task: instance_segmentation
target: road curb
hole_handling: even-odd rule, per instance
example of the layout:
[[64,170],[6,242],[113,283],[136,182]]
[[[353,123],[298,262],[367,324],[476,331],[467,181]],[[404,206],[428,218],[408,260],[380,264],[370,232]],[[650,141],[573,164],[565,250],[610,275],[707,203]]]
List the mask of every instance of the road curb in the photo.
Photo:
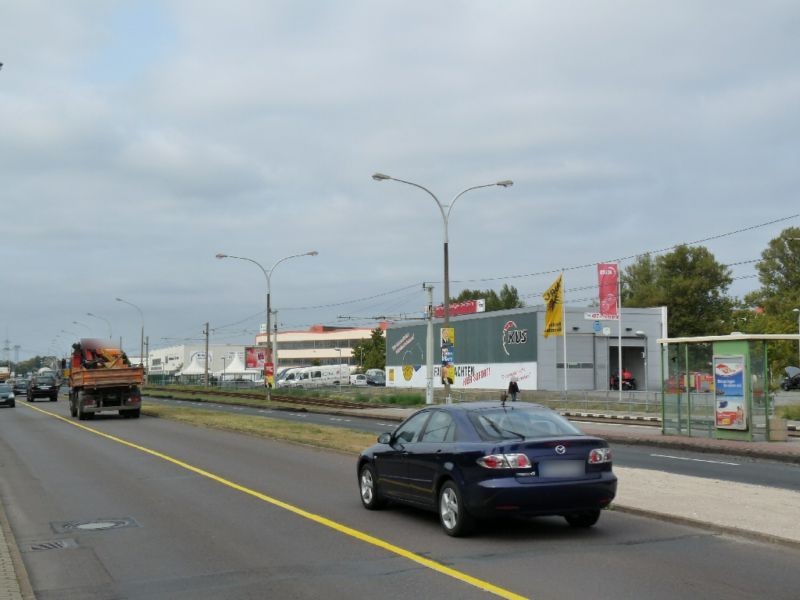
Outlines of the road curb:
[[761,542],[779,544],[795,549],[800,549],[800,541],[741,528],[716,524],[688,517],[651,510],[640,509],[612,503],[610,510],[648,518],[652,518],[667,522],[685,525],[717,533],[738,536]]
[[6,589],[0,589],[0,598],[12,600],[18,598],[22,600],[35,600],[35,595],[17,543],[6,514],[4,504],[0,499],[0,539],[1,545],[4,541],[8,556],[4,556],[3,548],[0,546],[0,570],[2,570],[4,558],[10,561],[16,580],[16,587],[11,580]]

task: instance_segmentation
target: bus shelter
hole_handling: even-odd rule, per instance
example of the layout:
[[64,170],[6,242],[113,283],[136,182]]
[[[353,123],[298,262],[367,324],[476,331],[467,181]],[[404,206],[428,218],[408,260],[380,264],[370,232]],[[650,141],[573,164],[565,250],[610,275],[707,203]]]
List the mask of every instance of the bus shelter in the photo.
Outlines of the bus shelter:
[[773,417],[773,404],[769,384],[769,350],[771,344],[788,341],[800,342],[800,334],[732,334],[725,336],[714,336],[658,339],[661,349],[662,395],[662,434],[667,435],[683,435],[745,441],[760,441],[778,439],[777,429],[786,426]]

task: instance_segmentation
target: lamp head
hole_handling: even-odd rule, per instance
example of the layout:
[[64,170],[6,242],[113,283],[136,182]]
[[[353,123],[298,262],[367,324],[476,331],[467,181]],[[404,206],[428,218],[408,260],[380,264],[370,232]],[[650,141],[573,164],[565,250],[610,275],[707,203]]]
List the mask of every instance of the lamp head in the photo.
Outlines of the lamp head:
[[118,297],[116,297],[115,300],[120,302],[124,302],[124,300]]
[[377,181],[389,180],[393,178],[390,178],[392,177],[382,173],[374,173],[372,176],[373,179]]
[[513,186],[513,181],[511,180],[503,180],[496,183],[497,186],[500,186],[505,188]]
[[217,253],[216,256],[217,259],[223,259],[228,257],[228,255],[221,253]]
[[312,256],[317,256],[319,254],[318,251],[314,250],[307,253],[307,255]]

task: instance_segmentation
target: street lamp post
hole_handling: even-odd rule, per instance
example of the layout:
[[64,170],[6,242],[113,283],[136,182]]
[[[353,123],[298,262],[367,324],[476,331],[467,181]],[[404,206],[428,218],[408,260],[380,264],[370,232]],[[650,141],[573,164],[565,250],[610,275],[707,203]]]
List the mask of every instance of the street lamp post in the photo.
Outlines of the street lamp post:
[[133,307],[139,312],[141,320],[140,341],[140,363],[143,367],[145,366],[144,347],[144,318],[143,313],[140,307],[133,303],[118,297],[117,296],[116,301],[121,302],[128,305]]
[[[235,256],[222,253],[215,254],[217,259],[231,258],[250,262],[257,265],[261,270],[265,277],[267,285],[266,308],[266,322],[267,348],[268,360],[273,363],[273,373],[276,368],[273,352],[272,336],[270,328],[271,321],[270,317],[271,313],[271,277],[274,270],[279,264],[289,259],[307,256],[317,256],[318,252],[316,250],[287,256],[278,260],[267,270],[257,261],[251,258]],[[270,386],[265,372],[266,397],[268,401],[271,400]]]
[[[443,304],[443,327],[449,327],[449,310],[450,306],[449,289],[449,250],[448,227],[449,217],[456,202],[460,197],[470,191],[483,188],[496,186],[507,188],[513,185],[513,180],[504,180],[493,183],[469,187],[456,195],[449,205],[442,204],[434,193],[420,184],[400,179],[381,173],[375,173],[371,177],[377,181],[391,180],[418,188],[429,194],[437,204],[443,220],[443,234],[444,277],[443,286],[444,299]],[[451,403],[449,379],[443,373],[443,379],[445,390],[446,402]]]
[[[793,311],[794,312],[798,313],[798,335],[800,335],[800,308],[794,308]],[[800,367],[800,340],[798,340],[798,364]]]
[[338,377],[338,384],[339,390],[341,393],[342,367],[342,347],[338,347],[333,349],[338,352],[339,359],[337,367]]
[[113,339],[113,332],[112,328],[111,323],[108,319],[99,316],[89,312],[87,312],[86,315],[103,321],[105,322],[108,328],[108,338],[109,340]]

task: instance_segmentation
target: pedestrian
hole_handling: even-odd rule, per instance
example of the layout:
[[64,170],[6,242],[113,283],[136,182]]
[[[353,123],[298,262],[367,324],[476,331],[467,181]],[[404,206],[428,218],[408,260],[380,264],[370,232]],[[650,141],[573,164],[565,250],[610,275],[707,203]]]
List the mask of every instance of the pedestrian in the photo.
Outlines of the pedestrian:
[[509,384],[508,389],[508,393],[510,396],[512,402],[515,402],[519,391],[519,389],[516,378],[512,377]]

